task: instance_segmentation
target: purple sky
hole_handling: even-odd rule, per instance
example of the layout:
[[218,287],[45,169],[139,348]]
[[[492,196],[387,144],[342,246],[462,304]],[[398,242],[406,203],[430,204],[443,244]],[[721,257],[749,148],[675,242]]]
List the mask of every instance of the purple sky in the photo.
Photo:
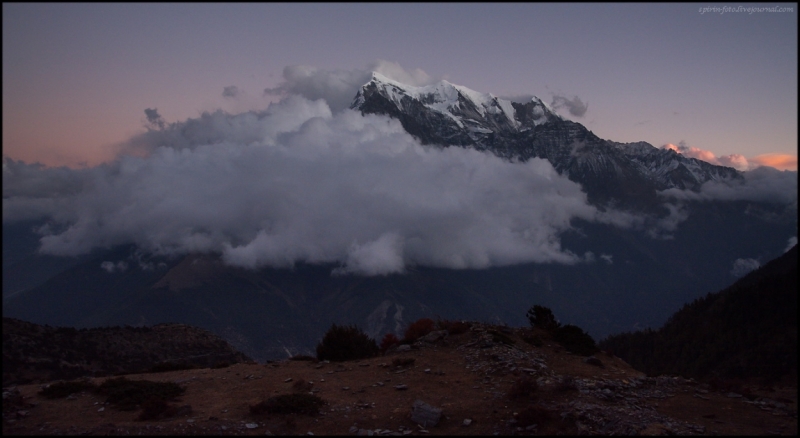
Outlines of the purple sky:
[[620,142],[645,141],[657,146],[682,142],[698,156],[739,154],[756,163],[763,154],[791,155],[796,170],[798,102],[797,5],[788,12],[700,12],[700,8],[715,4],[615,5],[465,4],[303,4],[171,5],[149,4],[3,4],[3,156],[51,165],[93,165],[113,158],[118,144],[144,131],[145,108],[155,108],[167,122],[179,122],[219,108],[232,113],[263,108],[280,97],[263,94],[264,89],[281,85],[285,66],[306,65],[323,70],[356,71],[383,60],[479,91],[503,96],[533,94],[550,103],[556,95],[588,103],[588,111],[580,118],[562,108],[560,114],[584,124],[598,136]]

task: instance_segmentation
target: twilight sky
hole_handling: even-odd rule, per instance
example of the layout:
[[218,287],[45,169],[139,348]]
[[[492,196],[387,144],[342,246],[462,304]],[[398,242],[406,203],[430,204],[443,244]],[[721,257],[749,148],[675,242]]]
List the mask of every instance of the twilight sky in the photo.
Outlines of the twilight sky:
[[[700,12],[700,8],[715,4],[615,5],[469,4],[239,4],[235,5],[151,4],[3,4],[3,155],[24,162],[67,166],[93,165],[114,159],[120,144],[145,131],[145,109],[156,109],[167,123],[180,122],[218,108],[231,113],[263,109],[282,97],[263,90],[287,84],[284,67],[302,65],[326,71],[362,71],[382,61],[429,78],[440,79],[499,96],[537,95],[549,103],[581,102],[589,107],[580,118],[562,104],[560,114],[587,126],[602,138],[624,142],[644,140],[656,146],[682,143],[687,154],[728,163],[773,164],[780,169],[796,169],[798,101],[797,6],[786,12]],[[768,154],[789,155],[782,161]]]

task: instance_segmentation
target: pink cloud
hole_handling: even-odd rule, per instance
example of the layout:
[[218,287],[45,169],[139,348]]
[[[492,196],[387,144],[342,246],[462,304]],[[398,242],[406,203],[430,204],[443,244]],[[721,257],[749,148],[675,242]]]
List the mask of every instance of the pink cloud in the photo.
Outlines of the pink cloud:
[[751,158],[747,158],[740,154],[733,154],[717,157],[713,152],[706,150],[686,145],[684,141],[676,145],[669,143],[661,147],[672,150],[690,158],[695,158],[712,164],[725,166],[734,168],[741,171],[751,170],[763,166],[767,166],[775,168],[779,170],[797,170],[797,155],[773,153],[759,155]]

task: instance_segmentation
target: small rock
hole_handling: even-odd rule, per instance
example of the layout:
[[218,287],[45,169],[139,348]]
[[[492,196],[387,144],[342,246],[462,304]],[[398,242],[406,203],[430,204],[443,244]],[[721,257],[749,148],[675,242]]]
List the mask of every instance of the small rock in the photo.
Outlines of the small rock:
[[104,407],[100,407],[97,412],[103,412],[105,408]]
[[472,422],[472,419],[464,419],[462,424],[464,425],[462,426],[470,426]]
[[350,434],[358,432],[358,428],[355,426],[351,426],[348,431]]
[[244,426],[248,429],[254,429],[258,427],[258,424],[256,423],[248,423]]
[[434,407],[420,400],[416,400],[413,405],[412,410],[412,421],[424,427],[433,426],[437,426],[442,414],[442,410]]
[[407,385],[403,384],[399,384],[394,386],[394,388],[397,390],[406,390],[408,389]]
[[283,382],[287,383],[292,381],[294,379],[290,378],[288,378]]
[[403,344],[399,346],[398,346],[396,350],[398,352],[402,352],[409,351],[411,350],[411,346],[407,344]]

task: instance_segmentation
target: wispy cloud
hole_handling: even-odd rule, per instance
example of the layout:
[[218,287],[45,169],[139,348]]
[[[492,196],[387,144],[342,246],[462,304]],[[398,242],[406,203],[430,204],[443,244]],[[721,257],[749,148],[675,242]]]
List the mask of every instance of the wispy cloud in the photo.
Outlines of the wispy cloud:
[[551,105],[554,109],[566,108],[570,114],[576,117],[583,117],[588,109],[588,103],[584,103],[578,96],[573,96],[571,99],[563,95],[556,94],[553,97]]

